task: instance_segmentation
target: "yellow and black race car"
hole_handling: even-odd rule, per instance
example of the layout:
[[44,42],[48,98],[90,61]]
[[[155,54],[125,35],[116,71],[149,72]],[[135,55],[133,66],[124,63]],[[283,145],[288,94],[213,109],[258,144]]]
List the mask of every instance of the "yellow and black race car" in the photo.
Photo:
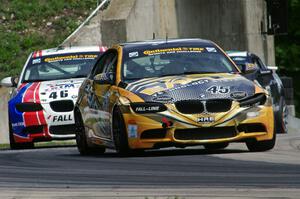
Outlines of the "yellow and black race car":
[[268,93],[261,87],[241,76],[239,69],[220,47],[210,41],[198,39],[173,39],[126,43],[117,45],[108,50],[97,62],[88,78],[84,81],[80,89],[75,111],[75,118],[77,126],[76,139],[80,154],[88,154],[92,152],[104,153],[105,148],[114,148],[121,154],[126,154],[137,149],[147,149],[173,146],[178,147],[183,147],[195,145],[203,145],[208,149],[221,149],[227,147],[230,142],[245,142],[250,151],[264,151],[272,149],[275,144],[274,124],[272,102]]

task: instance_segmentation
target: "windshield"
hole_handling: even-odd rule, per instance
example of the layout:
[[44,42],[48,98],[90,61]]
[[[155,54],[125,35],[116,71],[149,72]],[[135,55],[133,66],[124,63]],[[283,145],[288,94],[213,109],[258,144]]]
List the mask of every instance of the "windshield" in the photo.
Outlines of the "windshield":
[[143,49],[124,49],[124,57],[122,69],[122,77],[123,81],[128,82],[140,79],[146,78],[167,76],[176,75],[193,74],[216,73],[228,73],[237,72],[236,67],[232,63],[218,48],[212,47],[186,46],[180,47],[165,48]]
[[249,57],[239,56],[230,56],[229,54],[230,57],[240,69],[241,70],[243,70],[241,69],[247,65],[247,64],[252,63],[251,59]]
[[91,70],[97,59],[100,54],[99,52],[87,52],[83,53],[74,53],[54,55],[35,58],[31,58],[25,70],[23,75],[22,82],[26,82],[45,81],[61,79],[78,78],[82,78],[87,76]]

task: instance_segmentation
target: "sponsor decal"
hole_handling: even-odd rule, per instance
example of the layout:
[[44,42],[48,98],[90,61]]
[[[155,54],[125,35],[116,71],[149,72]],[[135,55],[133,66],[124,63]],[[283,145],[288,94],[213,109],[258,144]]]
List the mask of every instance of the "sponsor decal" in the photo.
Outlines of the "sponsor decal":
[[198,47],[177,47],[175,48],[158,49],[151,50],[147,50],[143,52],[145,56],[146,55],[154,55],[161,54],[178,53],[191,52],[202,53],[204,50],[204,48]]
[[58,95],[60,98],[64,98],[68,97],[68,90],[62,90],[59,92],[55,91],[50,93],[49,98],[56,99],[57,99]]
[[216,48],[212,47],[206,47],[206,50],[209,52],[217,52]]
[[71,83],[72,84],[62,84],[52,85],[50,84],[48,85],[49,87],[45,89],[45,92],[59,90],[64,89],[68,89],[75,88],[75,85]]
[[206,92],[210,92],[212,94],[226,94],[230,92],[230,87],[218,86],[214,86],[216,85],[209,87],[206,91]]
[[138,52],[130,52],[129,55],[130,59],[132,57],[138,57],[139,56]]
[[148,112],[155,111],[159,111],[160,107],[161,106],[151,106],[147,107],[136,107],[135,112]]
[[211,123],[215,121],[214,117],[199,117],[198,119],[197,117],[197,122],[202,123]]
[[97,55],[93,54],[82,54],[80,55],[73,55],[59,56],[48,58],[45,59],[44,62],[49,62],[47,63],[62,61],[78,60],[89,59],[94,59],[98,57]]
[[70,115],[57,115],[53,116],[53,122],[61,122],[68,121],[72,121],[72,116]]
[[24,122],[18,122],[16,123],[12,123],[12,127],[24,126]]
[[169,102],[173,101],[173,98],[168,96],[157,96],[159,97],[154,97],[153,100],[156,101],[165,102]]
[[248,96],[246,92],[242,91],[237,91],[230,94],[231,99],[232,98],[238,100],[245,98]]
[[41,63],[41,58],[37,58],[39,59],[34,59],[32,60],[32,64],[37,64]]
[[206,95],[202,94],[198,97],[201,98],[205,98],[205,96]]
[[138,137],[137,134],[137,125],[133,124],[128,124],[128,137],[131,138],[137,138]]

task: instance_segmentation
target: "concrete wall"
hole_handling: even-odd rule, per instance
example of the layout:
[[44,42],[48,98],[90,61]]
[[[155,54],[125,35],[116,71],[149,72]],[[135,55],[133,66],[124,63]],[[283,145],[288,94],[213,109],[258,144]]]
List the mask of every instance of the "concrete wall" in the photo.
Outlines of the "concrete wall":
[[275,65],[274,50],[274,40],[272,36],[261,35],[261,23],[266,24],[266,9],[265,0],[199,0],[195,1],[185,0],[176,0],[177,17],[179,36],[182,37],[199,37],[209,39],[215,42],[226,50],[244,50],[251,51],[257,54],[270,65]]
[[215,42],[226,50],[246,50],[251,51],[257,54],[269,65],[275,65],[274,46],[274,37],[261,34],[266,25],[266,4],[265,0],[112,0],[107,10],[98,14],[95,19],[78,34],[71,41],[73,45],[90,45],[97,44],[110,46],[117,43],[128,41],[133,41],[149,39],[153,39],[153,32],[157,38],[166,38],[166,34],[170,38],[184,38],[193,37],[209,39]]
[[243,0],[199,0],[195,1],[185,0],[176,0],[177,18],[179,30],[179,35],[182,37],[198,37],[207,39],[211,40],[215,42],[226,49],[234,49],[247,50],[246,35],[245,20],[243,16],[243,7],[244,5]]
[[153,39],[153,32],[156,38],[166,38],[167,36],[170,38],[177,38],[178,36],[176,15],[175,2],[174,0],[156,0],[152,1],[136,0],[134,9],[130,13],[127,19],[127,41],[135,41],[149,39]]
[[101,30],[102,39],[104,44],[109,46],[120,42],[131,41],[135,41],[148,39],[152,39],[155,32],[155,38],[164,38],[168,35],[169,38],[175,38],[179,37],[177,29],[177,25],[175,4],[174,0],[115,0],[111,2],[109,7],[103,14],[103,18]]
[[0,123],[0,144],[7,143],[9,143],[8,123],[8,118],[7,116],[8,112],[8,108],[7,104],[9,97],[9,89],[5,88],[1,88],[1,85],[0,87]]
[[91,19],[89,23],[84,26],[83,27],[81,30],[67,41],[66,41],[61,45],[66,46],[78,46],[97,45],[102,45],[101,30],[102,12],[99,12],[96,16]]
[[245,0],[244,9],[244,16],[246,23],[245,22],[246,28],[246,36],[247,50],[254,52],[260,56],[268,65],[275,65],[275,56],[274,41],[274,37],[261,33],[266,31],[267,23],[266,3],[265,0]]

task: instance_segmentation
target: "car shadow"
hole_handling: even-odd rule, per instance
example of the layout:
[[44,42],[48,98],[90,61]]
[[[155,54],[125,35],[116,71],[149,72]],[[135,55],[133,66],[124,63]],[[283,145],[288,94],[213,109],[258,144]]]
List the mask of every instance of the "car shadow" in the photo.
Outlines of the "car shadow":
[[[120,155],[116,152],[111,150],[102,154],[92,154],[81,157],[91,157],[108,158],[112,158],[116,157],[117,158],[121,158],[146,157],[155,157],[174,156],[180,156],[201,155],[205,155],[220,154],[224,154],[245,153],[249,153],[249,151],[248,150],[234,149],[211,150],[196,148],[198,149],[190,149],[192,148],[186,149],[179,149],[173,148],[175,149],[169,148],[171,149],[159,149],[153,150],[139,151],[135,152],[125,155]],[[68,156],[72,155],[73,156],[81,156],[79,153],[77,154],[68,154]]]

